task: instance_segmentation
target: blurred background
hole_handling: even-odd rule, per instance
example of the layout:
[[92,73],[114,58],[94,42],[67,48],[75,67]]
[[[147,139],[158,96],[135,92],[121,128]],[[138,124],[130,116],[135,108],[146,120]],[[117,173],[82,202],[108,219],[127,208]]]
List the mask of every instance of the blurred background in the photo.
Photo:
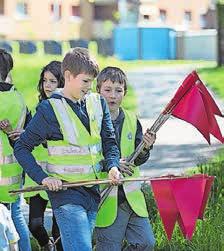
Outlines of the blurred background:
[[[146,59],[194,59],[217,60],[217,11],[217,1],[213,0],[182,0],[106,0],[0,0],[0,46],[12,51],[11,44],[12,41],[18,41],[21,53],[34,53],[37,49],[37,42],[44,43],[44,52],[52,54],[63,54],[62,43],[69,43],[70,47],[79,46],[87,47],[90,41],[96,41],[98,48],[98,52],[103,55],[115,55],[117,58],[125,60]],[[203,40],[203,50],[200,46]]]

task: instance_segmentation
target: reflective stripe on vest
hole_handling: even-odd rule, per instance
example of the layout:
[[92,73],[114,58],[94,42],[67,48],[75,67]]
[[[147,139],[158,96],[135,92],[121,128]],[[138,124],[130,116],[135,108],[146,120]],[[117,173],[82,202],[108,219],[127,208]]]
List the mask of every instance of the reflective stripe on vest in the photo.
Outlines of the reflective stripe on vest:
[[13,185],[17,183],[20,183],[21,181],[21,175],[16,176],[8,177],[0,178],[0,186],[8,186]]
[[[0,132],[0,192],[0,201],[7,203],[15,202],[18,196],[11,196],[8,191],[14,189],[19,189],[21,184],[22,169],[16,160],[13,154],[13,150],[8,139],[8,135],[1,131]],[[24,102],[20,94],[13,88],[11,88],[10,91],[0,92],[0,120],[8,119],[13,129],[22,129],[25,123],[26,115],[27,110]]]
[[61,155],[88,155],[90,152],[90,150],[92,154],[97,154],[102,151],[102,147],[101,144],[94,144],[96,145],[91,145],[91,147],[83,146],[84,147],[70,145],[68,146],[49,146],[48,149],[49,156],[51,156],[56,155],[54,156]]
[[60,175],[60,179],[69,180],[82,177],[87,179],[96,177],[100,169],[98,164],[102,158],[102,146],[100,134],[103,114],[102,108],[96,110],[95,107],[101,106],[101,102],[98,94],[91,94],[86,97],[86,108],[89,116],[90,130],[91,133],[89,133],[78,117],[67,103],[65,99],[56,99],[52,98],[48,100],[52,106],[61,129],[64,140],[58,141],[48,141],[48,156],[47,172],[55,176]]
[[46,171],[52,174],[54,173],[55,174],[87,174],[92,172],[92,166],[90,165],[85,166],[83,165],[80,166],[76,165],[58,165],[48,164],[46,168]]
[[8,156],[4,156],[3,153],[3,149],[1,139],[0,141],[0,165],[9,164],[17,162],[17,161],[13,154],[9,154]]
[[[69,112],[68,114],[66,107],[67,107],[67,104],[64,98],[60,99],[51,99],[51,103],[53,103],[58,113],[58,114],[61,118],[61,119],[64,123],[60,126],[62,126],[61,130],[62,128],[63,136],[66,138],[63,140],[67,140],[70,144],[76,145],[77,144],[77,140],[76,136],[77,134],[77,129],[76,127],[69,116]],[[63,106],[62,104],[63,102]]]

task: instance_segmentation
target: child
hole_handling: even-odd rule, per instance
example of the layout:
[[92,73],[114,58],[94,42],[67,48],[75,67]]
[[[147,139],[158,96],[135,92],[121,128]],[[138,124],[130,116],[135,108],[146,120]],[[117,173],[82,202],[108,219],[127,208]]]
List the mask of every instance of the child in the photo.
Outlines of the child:
[[[39,244],[43,250],[53,250],[54,246],[44,226],[44,213],[46,209],[48,202],[48,198],[46,192],[42,192],[30,193],[25,194],[26,197],[30,197],[29,202],[29,228],[32,234],[37,240]],[[39,98],[39,102],[48,99],[54,91],[58,88],[64,88],[64,80],[63,76],[61,72],[61,62],[57,61],[52,61],[43,68],[40,75],[40,79],[38,84]],[[60,235],[58,227],[54,215],[53,217],[52,234],[55,241],[58,240],[56,244],[57,248],[57,251],[63,251],[61,241],[59,237]],[[34,150],[34,154],[38,161],[46,161],[47,155],[44,148],[41,146]],[[25,186],[30,186],[35,185],[33,181],[27,176]]]
[[22,250],[30,251],[31,248],[28,228],[21,210],[21,197],[11,197],[7,191],[20,188],[22,184],[22,169],[15,160],[13,153],[13,146],[15,141],[19,136],[31,118],[31,115],[28,111],[23,99],[11,83],[7,83],[6,80],[10,73],[13,67],[13,60],[10,54],[4,50],[0,48],[0,203],[11,203],[11,212],[13,221],[20,237],[19,248]]
[[[108,108],[104,99],[97,94],[90,93],[91,86],[93,79],[98,75],[98,65],[90,56],[87,49],[76,47],[65,55],[62,64],[62,70],[65,80],[65,85],[62,91],[53,95],[50,99],[42,101],[37,109],[37,111],[27,128],[15,145],[15,155],[18,161],[30,177],[36,182],[49,188],[48,194],[57,223],[59,227],[62,241],[63,249],[67,251],[92,251],[91,238],[100,197],[98,186],[84,186],[62,190],[62,182],[66,181],[91,180],[97,178],[101,169],[100,162],[104,156],[109,177],[114,185],[119,182],[120,173],[117,167],[119,164],[119,153],[111,120]],[[47,139],[48,155],[48,161],[46,170],[42,170],[41,166],[37,164],[31,153],[34,147],[45,141]]]
[[[148,219],[148,213],[147,211],[144,197],[140,189],[140,182],[133,182],[131,183],[125,183],[113,189],[103,204],[98,213],[96,225],[96,250],[101,251],[108,250],[113,251],[117,251],[121,250],[123,238],[127,240],[129,245],[127,250],[152,250],[155,242],[151,226]],[[97,79],[97,90],[107,101],[115,130],[117,142],[119,143],[121,155],[120,170],[134,177],[140,176],[139,170],[138,166],[146,162],[149,157],[149,151],[155,141],[155,134],[148,132],[142,135],[142,128],[140,123],[136,116],[122,108],[121,105],[123,99],[127,91],[127,81],[125,73],[121,69],[114,67],[107,67],[101,71]],[[131,155],[143,138],[145,145],[143,150],[139,155],[134,162],[136,166],[132,169],[125,164],[125,158]]]
[[17,232],[16,231],[15,227],[11,218],[10,212],[8,210],[4,205],[0,203],[0,250],[3,251],[18,251],[18,243],[19,237]]

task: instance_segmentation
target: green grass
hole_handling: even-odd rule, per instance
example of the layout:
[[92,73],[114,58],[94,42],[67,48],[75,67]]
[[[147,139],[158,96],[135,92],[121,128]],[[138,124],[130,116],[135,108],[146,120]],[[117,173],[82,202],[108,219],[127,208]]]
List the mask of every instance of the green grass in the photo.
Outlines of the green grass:
[[[37,89],[37,85],[41,69],[52,60],[57,60],[61,61],[63,58],[63,56],[46,55],[43,52],[43,45],[40,43],[37,44],[38,48],[38,52],[32,55],[19,54],[18,43],[14,42],[13,47],[14,68],[12,72],[13,79],[14,83],[18,90],[22,93],[29,108],[33,110],[38,102],[37,95],[38,97]],[[123,61],[119,60],[114,57],[104,57],[97,55],[96,50],[97,52],[96,43],[91,41],[90,46],[90,50],[93,55],[95,55],[101,69],[107,66],[115,66],[119,67],[125,71],[130,71],[144,68],[152,66],[160,67],[161,66],[194,64],[195,68],[206,67],[210,67],[214,66],[214,62],[202,61],[177,60],[149,61],[141,60],[127,61]],[[128,109],[137,110],[137,103],[135,94],[133,89],[129,85],[128,91],[123,103],[123,106]],[[63,43],[63,52],[65,53],[69,48],[68,44]]]
[[201,77],[206,81],[207,85],[211,87],[220,97],[224,99],[224,67],[215,67],[213,68],[207,68],[199,69],[198,71]]

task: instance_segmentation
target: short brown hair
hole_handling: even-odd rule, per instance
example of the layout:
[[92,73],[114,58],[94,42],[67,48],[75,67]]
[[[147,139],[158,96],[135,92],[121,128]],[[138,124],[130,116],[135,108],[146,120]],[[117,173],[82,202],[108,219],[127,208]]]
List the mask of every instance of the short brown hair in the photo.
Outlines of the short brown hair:
[[127,79],[126,75],[121,69],[117,67],[113,67],[109,66],[109,67],[104,68],[99,74],[97,78],[97,85],[96,87],[98,92],[100,91],[102,83],[103,83],[108,80],[109,80],[114,83],[115,82],[117,82],[124,85],[124,91],[126,95],[127,89]]
[[94,77],[94,78],[98,75],[99,71],[99,69],[98,65],[94,59],[90,57],[88,49],[79,47],[74,47],[76,48],[71,49],[65,56],[62,62],[62,72],[63,76],[66,70],[70,71],[75,77],[76,75],[83,73],[88,74]]

